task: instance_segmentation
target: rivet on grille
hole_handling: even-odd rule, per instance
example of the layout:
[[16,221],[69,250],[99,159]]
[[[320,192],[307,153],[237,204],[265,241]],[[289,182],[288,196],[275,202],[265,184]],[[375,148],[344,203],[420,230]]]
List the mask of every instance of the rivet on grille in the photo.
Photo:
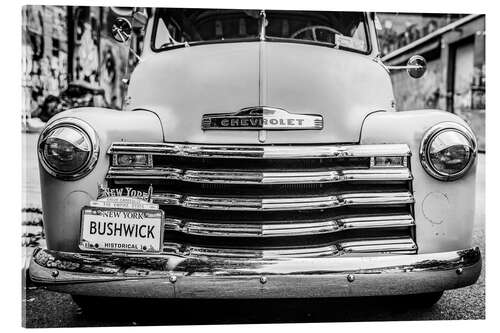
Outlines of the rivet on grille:
[[171,275],[169,276],[169,280],[171,283],[175,283],[177,281],[177,277],[175,275]]
[[355,280],[355,276],[352,274],[348,274],[347,277],[348,282],[353,282]]
[[456,269],[456,274],[461,275],[463,273],[463,269],[464,268],[460,267]]
[[267,277],[263,276],[260,277],[260,282],[261,284],[265,284],[267,281]]
[[51,273],[52,277],[54,277],[54,278],[58,276],[59,275],[59,271],[57,270],[53,270]]

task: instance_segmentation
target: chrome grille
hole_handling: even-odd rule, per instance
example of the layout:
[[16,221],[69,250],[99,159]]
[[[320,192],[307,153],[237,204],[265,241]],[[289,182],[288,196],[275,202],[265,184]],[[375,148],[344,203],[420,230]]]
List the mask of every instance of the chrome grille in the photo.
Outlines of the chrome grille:
[[244,222],[229,222],[223,223],[211,222],[189,219],[180,219],[166,218],[164,227],[168,230],[178,231],[187,234],[207,236],[250,237],[271,237],[292,236],[309,235],[338,232],[345,230],[408,227],[414,226],[414,221],[410,214],[404,215],[370,216],[303,221],[268,221],[264,224],[259,224]]
[[184,208],[214,210],[263,211],[270,210],[274,211],[324,209],[333,208],[348,205],[356,206],[371,205],[400,205],[413,203],[413,197],[411,193],[405,192],[373,193],[356,193],[325,196],[297,197],[253,198],[220,197],[196,196],[169,193],[153,194],[153,201],[161,205],[167,205],[180,206]]
[[[139,189],[154,185],[153,201],[159,204],[165,212],[165,251],[195,255],[236,257],[297,256],[321,256],[372,253],[415,253],[417,248],[414,238],[415,225],[412,212],[413,196],[411,189],[412,176],[408,161],[410,154],[409,146],[403,144],[286,146],[203,145],[189,144],[116,142],[107,153],[114,156],[106,178],[110,187],[129,186]],[[148,154],[149,166],[135,167],[117,165],[117,154]],[[402,165],[376,165],[373,160],[380,157],[402,157]]]

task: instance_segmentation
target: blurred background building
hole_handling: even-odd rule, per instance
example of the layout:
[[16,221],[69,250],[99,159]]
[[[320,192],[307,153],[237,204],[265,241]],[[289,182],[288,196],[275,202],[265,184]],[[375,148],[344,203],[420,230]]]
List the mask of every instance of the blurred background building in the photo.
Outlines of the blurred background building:
[[[126,10],[112,10],[108,7],[40,6],[24,6],[22,34],[23,63],[23,121],[51,104],[66,103],[65,107],[89,105],[102,105],[118,109],[122,106],[124,87],[121,82],[126,72],[127,61],[132,67],[135,61],[125,46],[113,40],[110,29],[115,18],[126,14]],[[403,65],[414,54],[424,55],[428,62],[428,70],[422,79],[414,80],[403,71],[391,72],[398,110],[425,109],[440,109],[455,113],[469,122],[479,138],[480,149],[484,150],[485,91],[485,15],[447,14],[378,13],[379,24],[378,32],[383,62],[392,65]],[[133,34],[130,46],[140,54],[143,35]]]
[[412,55],[419,54],[425,57],[428,63],[427,73],[420,79],[412,79],[403,71],[395,71],[391,73],[396,101],[397,109],[401,111],[415,109],[441,109],[454,113],[465,119],[472,127],[478,138],[480,151],[485,149],[485,15],[437,14],[384,13],[377,13],[380,23],[379,36],[383,63],[390,65],[404,65]]

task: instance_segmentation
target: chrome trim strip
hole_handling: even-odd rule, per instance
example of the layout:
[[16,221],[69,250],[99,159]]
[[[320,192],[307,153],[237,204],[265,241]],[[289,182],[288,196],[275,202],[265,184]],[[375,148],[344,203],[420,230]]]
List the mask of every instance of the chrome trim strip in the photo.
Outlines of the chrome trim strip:
[[356,157],[389,156],[410,156],[411,152],[409,146],[405,144],[385,144],[363,145],[334,145],[288,146],[280,145],[266,146],[236,145],[210,145],[188,144],[164,143],[124,142],[113,142],[108,151],[108,154],[123,153],[134,153],[138,152],[156,155],[163,155],[187,157],[200,158],[247,158],[286,159],[333,158]]
[[262,221],[258,224],[245,222],[237,222],[219,223],[203,222],[186,219],[181,219],[166,217],[164,226],[166,231],[170,230],[191,235],[225,237],[269,237],[298,236],[339,232],[345,230],[385,228],[410,227],[414,225],[414,218],[409,214],[402,215],[374,216],[365,216],[322,220],[310,221]]
[[345,253],[366,253],[381,252],[386,253],[401,252],[409,254],[416,253],[417,247],[415,243],[411,237],[406,237],[402,238],[380,239],[363,240],[343,241],[338,244],[340,250]]
[[185,256],[197,257],[201,256],[229,258],[277,258],[282,257],[305,258],[327,256],[342,256],[347,254],[376,253],[385,253],[414,254],[417,250],[417,246],[411,237],[398,237],[396,238],[386,238],[346,241],[340,241],[329,244],[316,246],[289,248],[267,249],[216,248],[217,247],[189,246],[184,246],[178,243],[164,243],[164,252]]
[[335,256],[340,255],[336,245],[330,245],[306,248],[308,247],[289,249],[272,249],[261,250],[239,249],[212,248],[208,247],[188,246],[182,251],[175,251],[179,245],[172,242],[168,248],[178,255],[188,255],[194,257],[200,257],[204,256],[212,258],[241,259],[260,259],[284,257],[303,258],[330,256]]
[[352,193],[326,196],[304,197],[261,198],[244,198],[208,197],[184,195],[172,193],[157,193],[152,195],[153,202],[162,205],[171,205],[194,209],[223,210],[242,210],[263,211],[296,210],[325,209],[343,206],[360,205],[397,205],[410,204],[414,202],[413,195],[407,191],[401,192],[361,193]]
[[115,167],[111,166],[106,176],[107,179],[120,179],[124,180],[147,179],[159,179],[183,181],[183,182],[204,183],[243,184],[293,184],[316,183],[325,183],[351,181],[408,181],[413,179],[410,170],[406,168],[390,168],[339,170],[313,171],[296,171],[290,172],[282,171],[272,172],[250,171],[201,170],[184,170],[176,168],[156,168],[152,169],[128,167]]
[[[31,259],[29,273],[31,280],[52,290],[83,295],[120,297],[189,298],[228,298],[327,297],[375,296],[426,293],[462,287],[473,284],[481,274],[481,255],[478,247],[454,251],[406,255],[347,255],[339,257],[246,259],[242,260],[199,257],[185,257],[174,255],[142,256],[129,256],[63,252],[36,249]],[[352,286],[347,279],[348,274],[355,278]]]

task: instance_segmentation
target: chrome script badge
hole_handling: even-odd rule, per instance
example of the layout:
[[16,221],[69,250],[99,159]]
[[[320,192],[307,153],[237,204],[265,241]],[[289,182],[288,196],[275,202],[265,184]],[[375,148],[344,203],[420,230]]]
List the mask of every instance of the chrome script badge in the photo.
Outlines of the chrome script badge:
[[242,109],[234,113],[226,113],[204,114],[202,120],[202,130],[222,130],[226,129],[231,130],[321,130],[323,127],[323,116],[314,114],[296,114],[290,113],[283,109],[264,106],[257,106]]

